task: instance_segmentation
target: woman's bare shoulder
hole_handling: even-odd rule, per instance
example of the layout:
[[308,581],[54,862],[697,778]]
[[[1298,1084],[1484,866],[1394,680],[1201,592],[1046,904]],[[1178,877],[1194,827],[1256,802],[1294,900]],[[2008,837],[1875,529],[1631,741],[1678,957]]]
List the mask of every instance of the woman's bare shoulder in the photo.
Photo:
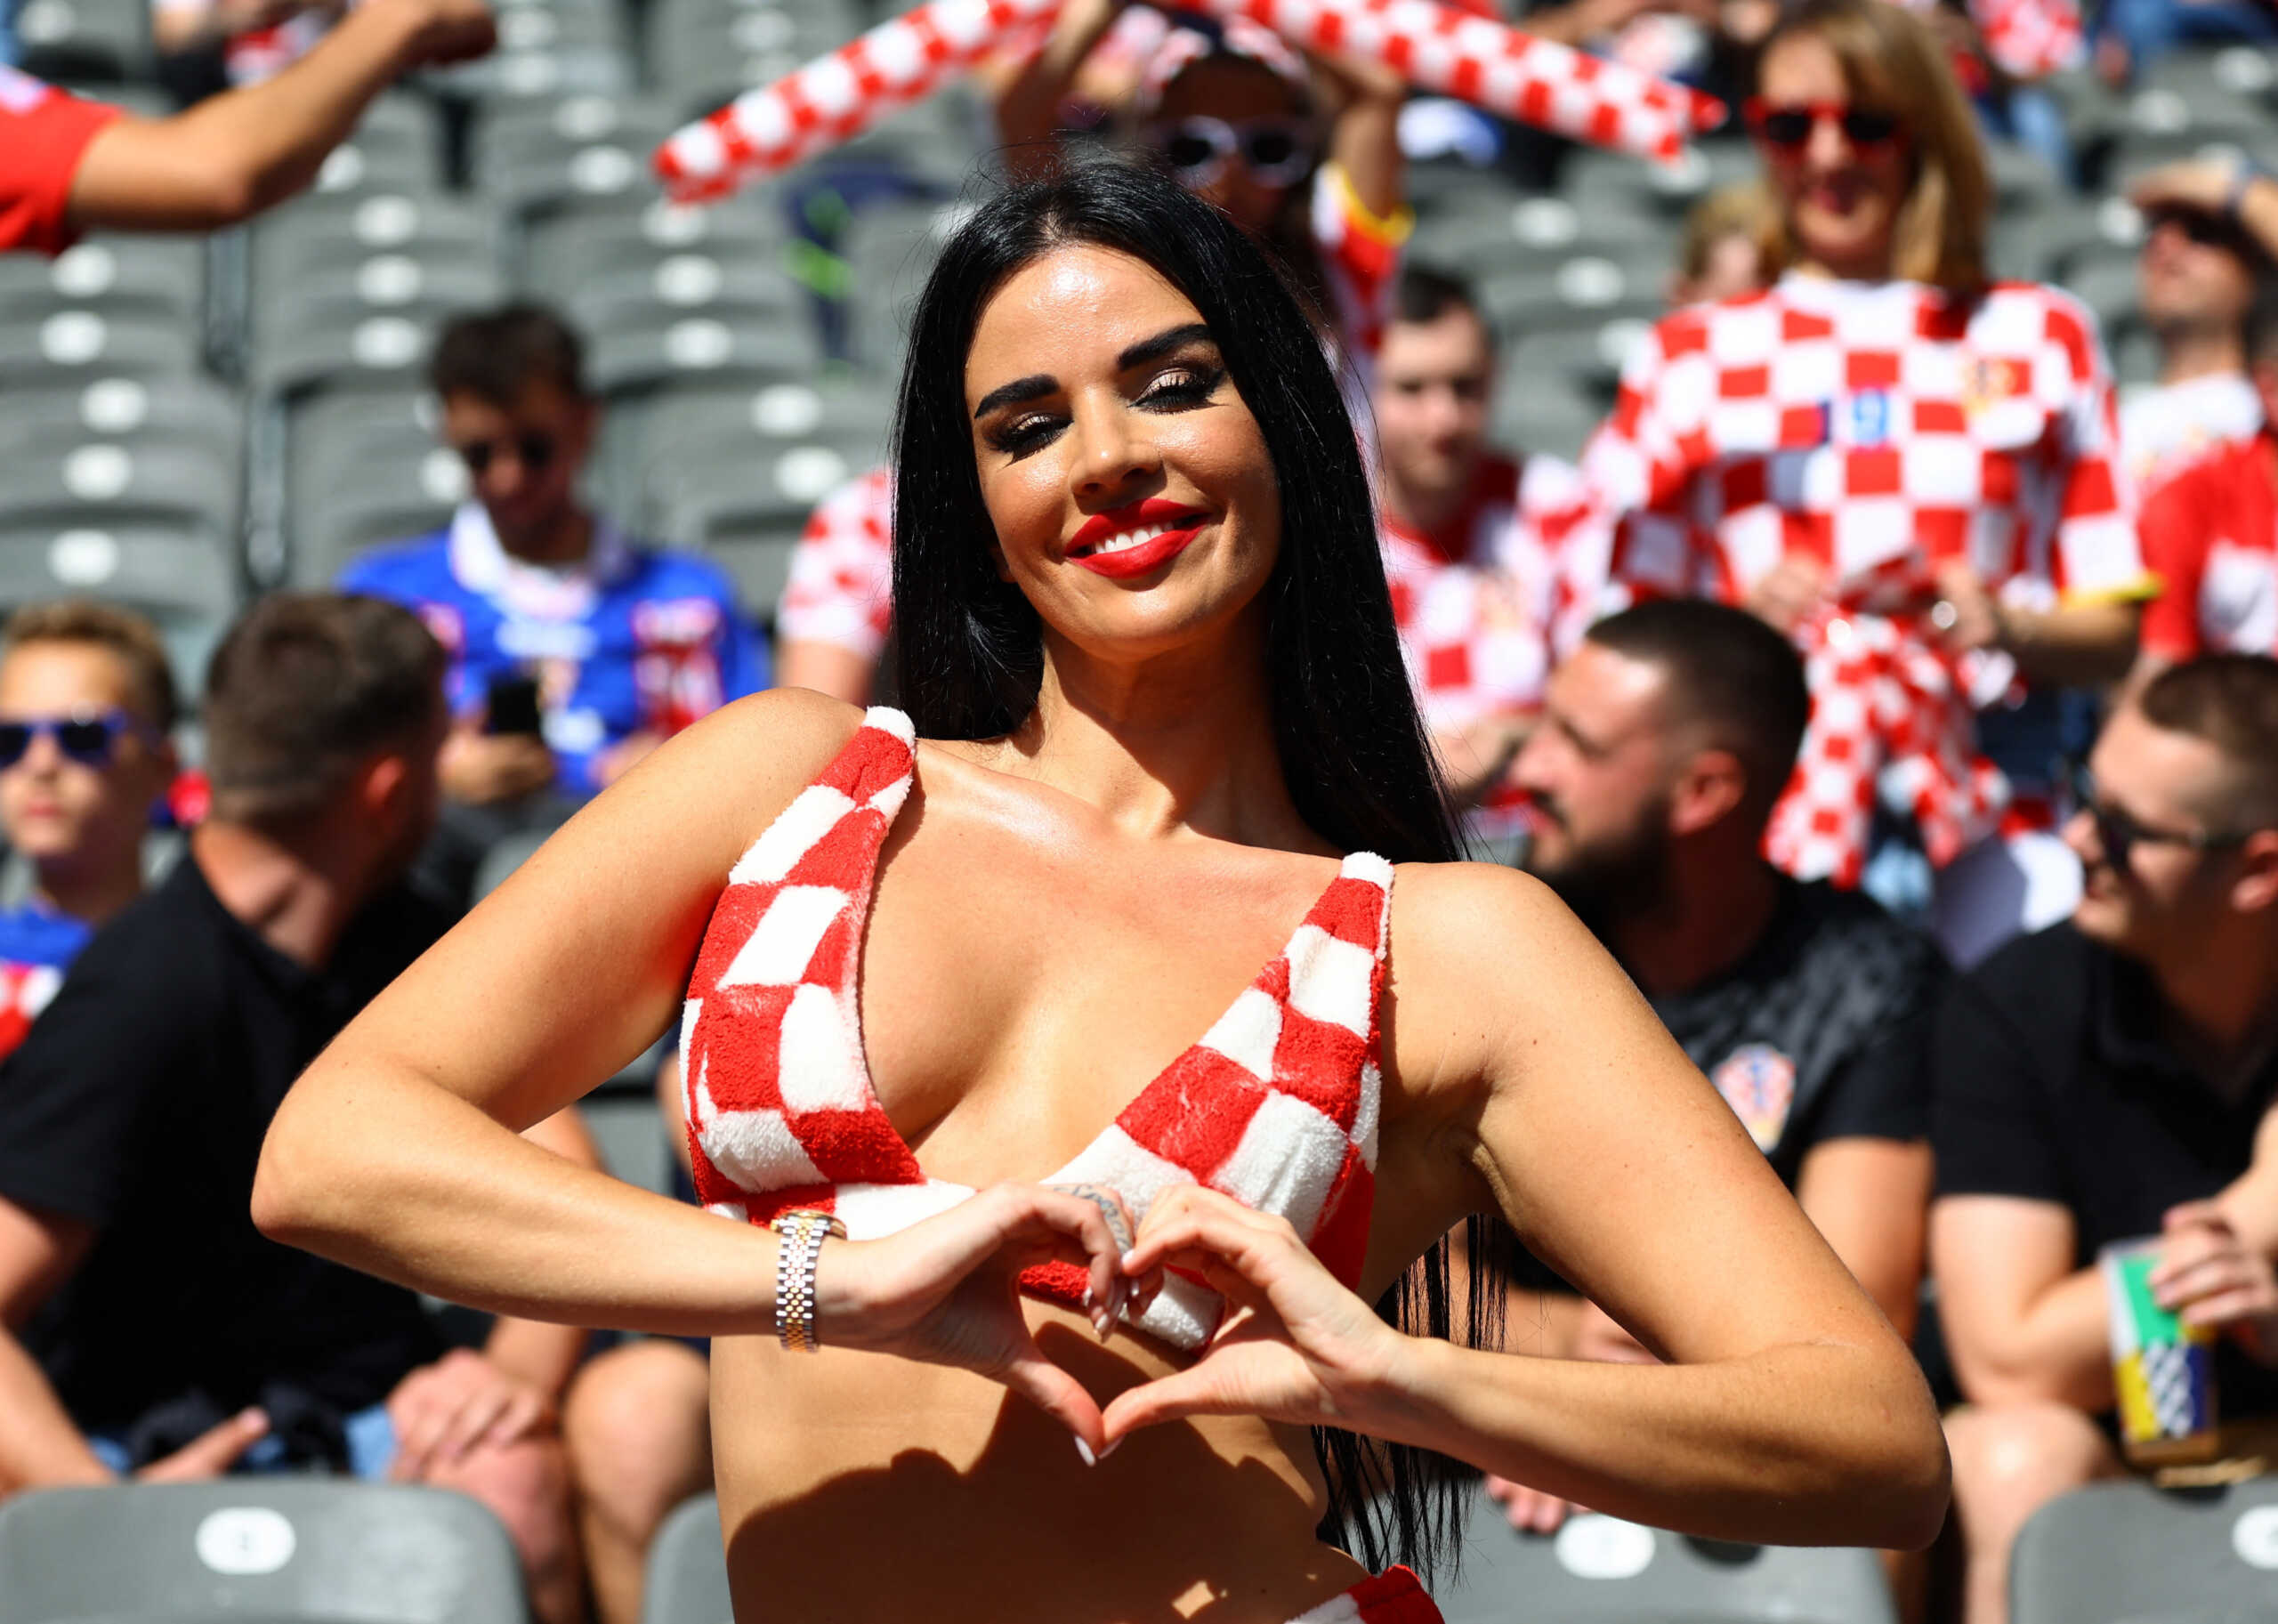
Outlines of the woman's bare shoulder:
[[684,731],[653,753],[596,804],[606,808],[614,800],[621,815],[638,820],[666,819],[691,844],[707,846],[723,842],[737,853],[836,758],[861,723],[860,707],[811,691],[787,688],[771,690],[731,702]]
[[1573,1014],[1584,1002],[1610,995],[1625,1002],[1635,996],[1628,981],[1592,934],[1546,884],[1518,870],[1482,862],[1407,863],[1396,868],[1392,913],[1391,969],[1406,1019],[1434,1014],[1466,1027],[1495,1010],[1531,1021],[1562,1010]]

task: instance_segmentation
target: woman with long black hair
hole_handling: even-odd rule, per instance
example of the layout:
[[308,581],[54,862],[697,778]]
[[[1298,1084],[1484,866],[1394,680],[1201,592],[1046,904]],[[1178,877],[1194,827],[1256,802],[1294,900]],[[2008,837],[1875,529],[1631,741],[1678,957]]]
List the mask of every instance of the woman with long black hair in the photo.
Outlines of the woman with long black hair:
[[[718,1487],[739,1616],[828,1619],[1339,1620],[1436,1618],[1411,1577],[1369,1570],[1446,1548],[1426,1449],[1632,1517],[1734,1539],[1920,1546],[1943,1516],[1945,1466],[1935,1412],[1911,1360],[1601,949],[1533,881],[1448,859],[1454,837],[1399,657],[1358,451],[1330,368],[1291,292],[1239,229],[1159,176],[1090,167],[994,199],[949,245],[919,308],[897,435],[902,715],[784,691],[739,703],[688,731],[598,799],[352,1026],[284,1103],[263,1158],[254,1215],[268,1232],[461,1301],[527,1315],[713,1337]],[[1445,1268],[1414,1267],[1466,1215],[1496,1211],[1669,1363],[1632,1369],[1514,1357],[1425,1334],[1449,1322]],[[545,1158],[511,1131],[578,1098],[666,1027],[687,990],[683,1060],[704,1214]],[[1400,1327],[1367,1306],[1408,1285]]]

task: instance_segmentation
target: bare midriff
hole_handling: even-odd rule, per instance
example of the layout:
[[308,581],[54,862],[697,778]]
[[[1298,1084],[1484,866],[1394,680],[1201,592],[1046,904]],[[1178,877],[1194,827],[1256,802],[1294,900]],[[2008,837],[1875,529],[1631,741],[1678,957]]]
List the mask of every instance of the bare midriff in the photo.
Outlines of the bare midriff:
[[[844,1350],[787,1354],[767,1338],[715,1341],[712,1427],[737,1615],[743,1624],[1283,1624],[1356,1583],[1365,1570],[1313,1537],[1325,1502],[1306,1432],[1248,1418],[1208,1418],[1142,1430],[1099,1465],[1086,1465],[1062,1426],[995,1383],[963,1371]],[[1183,1363],[1175,1353],[1122,1329],[1103,1345],[1081,1316],[1032,1301],[1025,1307],[1045,1352],[1079,1378],[1099,1402]]]

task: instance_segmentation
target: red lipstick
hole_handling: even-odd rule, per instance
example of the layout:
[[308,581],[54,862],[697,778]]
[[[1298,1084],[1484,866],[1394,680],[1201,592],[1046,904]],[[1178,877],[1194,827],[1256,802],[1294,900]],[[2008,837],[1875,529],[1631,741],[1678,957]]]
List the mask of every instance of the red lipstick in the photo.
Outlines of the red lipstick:
[[[1148,573],[1175,556],[1192,542],[1210,515],[1193,507],[1157,497],[1094,515],[1080,527],[1068,544],[1067,561],[1109,578],[1129,578]],[[1134,544],[1101,551],[1109,542],[1143,529],[1159,532]]]

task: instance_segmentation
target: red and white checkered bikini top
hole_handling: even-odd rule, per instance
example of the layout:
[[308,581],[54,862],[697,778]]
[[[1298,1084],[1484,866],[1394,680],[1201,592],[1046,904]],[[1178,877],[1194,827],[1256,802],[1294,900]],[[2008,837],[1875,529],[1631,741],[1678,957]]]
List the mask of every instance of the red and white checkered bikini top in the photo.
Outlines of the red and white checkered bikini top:
[[[762,1225],[793,1207],[834,1210],[855,1239],[881,1237],[957,1204],[973,1190],[928,1177],[879,1104],[863,1053],[857,988],[862,941],[883,842],[914,780],[914,729],[901,712],[875,707],[841,753],[739,859],[715,909],[695,968],[682,1030],[683,1079],[699,1197],[711,1212]],[[1112,1187],[1140,1216],[1160,1190],[1200,1182],[1288,1220],[1341,1281],[1357,1283],[1370,1224],[1381,1091],[1377,1007],[1385,971],[1392,866],[1377,855],[1352,854],[1288,943],[1204,1038],[1151,1081],[1086,1151],[1042,1182]],[[1175,1275],[1133,1324],[1179,1347],[1199,1346],[1215,1327],[1222,1304],[1200,1284]],[[1085,1296],[1082,1271],[1055,1264],[1023,1275],[1025,1289],[1073,1305]]]

